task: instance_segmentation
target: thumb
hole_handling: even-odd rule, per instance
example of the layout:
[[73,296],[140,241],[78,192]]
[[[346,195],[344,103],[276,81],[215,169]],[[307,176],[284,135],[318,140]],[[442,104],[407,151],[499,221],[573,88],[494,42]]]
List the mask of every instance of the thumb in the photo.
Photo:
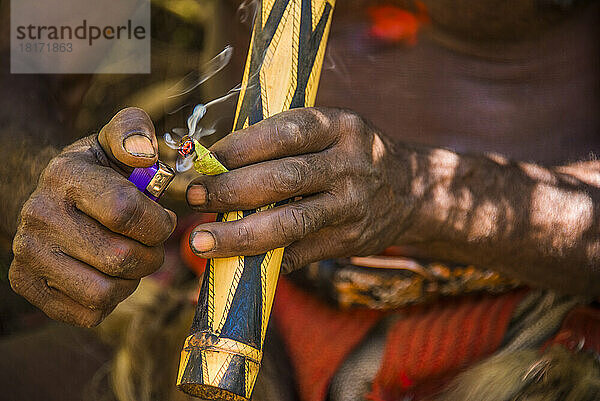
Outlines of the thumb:
[[158,144],[153,123],[147,113],[141,109],[132,107],[121,110],[112,118],[110,122],[103,127],[98,136],[98,141],[109,158],[118,164],[124,165],[128,167],[140,168],[149,167],[156,163],[158,159]]

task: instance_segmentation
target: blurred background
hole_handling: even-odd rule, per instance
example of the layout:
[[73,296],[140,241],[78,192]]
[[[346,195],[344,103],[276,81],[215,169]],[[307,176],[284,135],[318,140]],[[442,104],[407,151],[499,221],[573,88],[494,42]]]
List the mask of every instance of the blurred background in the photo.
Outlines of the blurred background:
[[[317,104],[350,108],[373,121],[377,127],[411,141],[467,152],[496,151],[517,159],[549,164],[580,159],[598,144],[597,89],[598,57],[573,64],[592,49],[598,49],[598,26],[589,26],[598,7],[585,8],[588,1],[553,0],[525,1],[488,1],[479,8],[477,1],[429,0],[425,2],[439,28],[416,46],[418,28],[431,22],[428,14],[413,1],[393,0],[394,9],[386,8],[387,0],[337,0],[336,13],[347,17],[334,22],[323,69],[323,84]],[[178,213],[178,229],[165,246],[166,258],[163,267],[148,279],[95,330],[76,329],[53,321],[12,291],[7,279],[12,238],[4,232],[0,236],[0,400],[87,400],[118,401],[183,400],[190,399],[175,389],[175,377],[182,343],[189,330],[205,261],[191,254],[186,238],[192,227],[215,216],[192,216],[183,201],[186,187],[194,173],[179,174],[161,203]],[[61,132],[63,146],[98,131],[120,109],[134,105],[147,111],[155,123],[162,159],[174,167],[177,153],[162,141],[162,134],[187,126],[187,120],[195,106],[223,96],[240,83],[249,41],[254,8],[253,0],[152,0],[152,73],[148,75],[22,76],[9,74],[10,0],[0,0],[0,87],[31,87],[31,93],[0,97],[0,128],[10,128],[11,115],[45,115],[59,126],[32,126],[42,144],[49,132]],[[279,360],[265,359],[255,390],[266,400],[295,399],[293,375],[278,337],[270,336],[265,347],[277,350]],[[231,131],[237,96],[210,108],[200,125],[217,131],[201,140],[207,147]],[[333,293],[334,268],[343,271],[338,265],[304,269],[305,276],[292,279],[308,282],[310,296]],[[516,36],[533,40],[517,51],[513,61],[494,57],[499,42],[516,40]],[[379,276],[373,288],[406,284],[404,275],[397,279]],[[232,59],[215,69],[214,58],[230,45],[233,50]],[[548,29],[556,46],[539,47],[535,39]],[[365,295],[361,287],[341,282],[347,293]],[[21,184],[2,174],[0,181],[2,189]],[[524,61],[533,48],[540,52],[530,65]],[[264,381],[272,373],[285,387]],[[486,51],[479,59],[468,52],[474,48]],[[501,91],[489,90],[484,85],[491,82],[500,86]],[[510,281],[501,283],[503,291],[515,284]],[[517,67],[508,70],[501,69],[516,60]],[[485,87],[479,92],[468,78]],[[364,284],[364,280],[356,268],[353,274]],[[472,48],[459,47],[466,42],[477,44]],[[363,7],[357,12],[348,12],[359,3]],[[391,76],[397,79],[392,85],[386,78]],[[518,85],[523,77],[528,85]],[[0,160],[8,156],[0,151]]]
[[[219,0],[152,0],[151,36],[152,40],[152,73],[148,75],[95,75],[45,76],[43,83],[60,104],[62,112],[70,115],[64,129],[82,137],[98,131],[117,112],[126,106],[137,106],[147,111],[155,123],[157,135],[161,140],[160,149],[161,159],[174,166],[176,152],[165,145],[161,135],[175,127],[187,128],[187,119],[196,104],[203,103],[225,94],[240,82],[242,62],[225,64],[220,72],[200,85],[196,85],[201,78],[211,74],[209,61],[234,40],[235,28],[248,37],[250,24],[242,8],[238,19],[227,28],[217,23],[226,4]],[[124,341],[125,329],[137,324],[130,316],[141,307],[136,300],[129,311],[106,323],[106,333],[100,328],[93,331],[72,328],[52,321],[41,312],[11,290],[7,277],[11,256],[10,247],[11,239],[4,235],[0,238],[0,373],[0,400],[116,400],[111,387],[112,358],[116,344]],[[149,290],[137,289],[143,303],[151,304],[168,285],[175,283],[188,283],[189,291],[167,299],[186,303],[188,313],[182,313],[180,341],[169,350],[169,354],[177,359],[184,336],[190,325],[197,280],[193,272],[181,265],[179,237],[191,223],[183,217],[178,228],[179,233],[168,245],[165,265],[154,280],[148,280]],[[40,76],[10,76],[8,51],[10,19],[10,0],[1,0],[0,5],[0,38],[2,78],[3,85],[20,80],[26,80],[34,85],[42,81]],[[231,130],[237,97],[211,108],[201,123],[205,126],[216,127],[217,133],[202,140],[208,146]],[[164,199],[165,204],[182,216],[190,212],[181,209],[181,199],[190,176],[180,175]],[[132,394],[128,384],[121,384],[122,397],[133,399],[173,399],[184,395]],[[164,361],[149,357],[151,367],[143,361],[135,368],[148,372],[144,377],[149,378],[154,370],[164,367]],[[181,313],[186,307],[172,304],[166,309],[152,314],[167,313],[175,308]],[[247,45],[235,50],[234,57],[245,58]],[[125,354],[120,355],[124,367],[131,363]],[[10,105],[16,113],[18,108],[10,104],[11,99],[4,99],[3,105]],[[174,375],[172,382],[164,384],[174,391]],[[153,343],[162,347],[160,339],[153,339]],[[161,324],[156,321],[149,325],[157,327]]]

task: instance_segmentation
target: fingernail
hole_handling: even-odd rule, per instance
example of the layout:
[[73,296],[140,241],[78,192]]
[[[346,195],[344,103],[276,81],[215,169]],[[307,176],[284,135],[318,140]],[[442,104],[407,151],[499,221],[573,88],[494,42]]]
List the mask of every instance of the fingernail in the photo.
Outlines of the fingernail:
[[215,241],[214,237],[210,232],[206,231],[199,231],[192,237],[191,242],[192,249],[197,253],[202,253],[207,252],[213,249],[215,245]]
[[139,134],[135,134],[128,137],[124,140],[124,147],[127,152],[134,156],[139,157],[154,157],[155,153],[154,148],[151,141],[145,136]]
[[192,205],[202,205],[206,203],[207,197],[207,192],[206,188],[202,185],[192,185],[188,190],[187,194],[188,202]]

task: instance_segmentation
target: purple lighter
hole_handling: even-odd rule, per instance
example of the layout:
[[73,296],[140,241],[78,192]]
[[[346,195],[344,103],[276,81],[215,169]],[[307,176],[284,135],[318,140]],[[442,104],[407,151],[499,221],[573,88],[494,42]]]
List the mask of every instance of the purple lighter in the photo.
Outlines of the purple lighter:
[[174,170],[169,166],[159,160],[155,165],[147,168],[135,168],[128,179],[131,182],[141,191],[151,199],[157,201],[174,178],[175,174]]

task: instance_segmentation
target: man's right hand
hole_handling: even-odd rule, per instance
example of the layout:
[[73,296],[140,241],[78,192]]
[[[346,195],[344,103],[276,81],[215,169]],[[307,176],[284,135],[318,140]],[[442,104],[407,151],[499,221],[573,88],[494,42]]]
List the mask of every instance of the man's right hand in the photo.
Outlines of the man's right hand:
[[37,188],[22,208],[20,222],[13,244],[14,259],[10,268],[9,277],[13,289],[54,319],[81,326],[89,327],[97,325],[123,300],[135,291],[141,278],[154,272],[161,266],[164,256],[162,243],[170,236],[176,225],[176,215],[149,199],[125,178],[134,167],[149,167],[157,161],[158,146],[151,120],[144,111],[133,107],[120,111],[97,135],[81,139],[68,147],[50,162],[40,177]]

